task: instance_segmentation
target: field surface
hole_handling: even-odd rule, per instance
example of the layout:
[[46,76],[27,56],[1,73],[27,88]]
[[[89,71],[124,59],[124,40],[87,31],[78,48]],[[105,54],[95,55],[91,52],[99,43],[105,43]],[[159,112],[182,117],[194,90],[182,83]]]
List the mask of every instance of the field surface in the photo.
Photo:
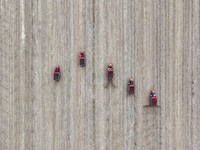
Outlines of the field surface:
[[[0,150],[200,150],[200,0],[0,0],[0,132]],[[114,83],[118,87],[105,89],[106,79],[106,67],[109,62],[114,64]],[[158,95],[160,108],[143,108],[148,102],[149,94],[152,89],[156,90]],[[127,95],[127,84],[129,77],[133,77],[135,81],[136,91],[133,97]],[[60,82],[53,81],[52,75],[56,65],[60,65],[62,74]],[[81,68],[78,61],[78,55],[80,51],[86,51],[86,68]]]

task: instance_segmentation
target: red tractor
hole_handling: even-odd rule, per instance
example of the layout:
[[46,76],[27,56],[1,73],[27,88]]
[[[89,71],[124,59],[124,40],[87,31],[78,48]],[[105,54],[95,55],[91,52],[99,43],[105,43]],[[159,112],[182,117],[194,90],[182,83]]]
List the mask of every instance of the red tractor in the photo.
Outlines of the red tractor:
[[53,78],[55,81],[59,81],[61,76],[60,70],[60,66],[56,66],[55,70],[53,74]]
[[111,84],[113,87],[117,87],[113,84],[112,80],[114,76],[113,69],[113,65],[112,64],[108,64],[107,69],[107,76],[108,82],[106,86],[105,87],[106,89],[111,81]]
[[80,52],[79,57],[80,62],[80,66],[83,67],[85,66],[85,52]]
[[133,78],[130,78],[128,84],[128,95],[134,95],[135,91],[135,87],[134,83]]
[[155,90],[152,90],[150,94],[149,103],[150,104],[143,107],[161,107],[159,106],[158,105],[158,98],[157,98]]

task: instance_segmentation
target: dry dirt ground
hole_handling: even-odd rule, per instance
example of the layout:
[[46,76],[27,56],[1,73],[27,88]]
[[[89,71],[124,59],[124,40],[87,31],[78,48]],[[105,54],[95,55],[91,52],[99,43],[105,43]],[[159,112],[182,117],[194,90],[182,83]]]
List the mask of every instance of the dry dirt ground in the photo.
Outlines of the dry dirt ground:
[[[0,132],[0,150],[200,150],[200,145],[200,11],[200,0],[194,0],[62,0],[0,0]],[[105,71],[107,63],[113,63],[115,74],[114,82],[118,88],[109,87],[107,90],[103,87],[106,83]],[[149,91],[156,89],[161,109],[143,108],[148,102]],[[128,79],[131,75],[135,80],[136,92],[134,97],[128,96],[126,87]],[[60,82],[56,83],[51,79],[55,65],[60,65],[62,76]],[[86,51],[87,63],[86,68],[81,68],[78,63],[78,55],[79,51]]]

